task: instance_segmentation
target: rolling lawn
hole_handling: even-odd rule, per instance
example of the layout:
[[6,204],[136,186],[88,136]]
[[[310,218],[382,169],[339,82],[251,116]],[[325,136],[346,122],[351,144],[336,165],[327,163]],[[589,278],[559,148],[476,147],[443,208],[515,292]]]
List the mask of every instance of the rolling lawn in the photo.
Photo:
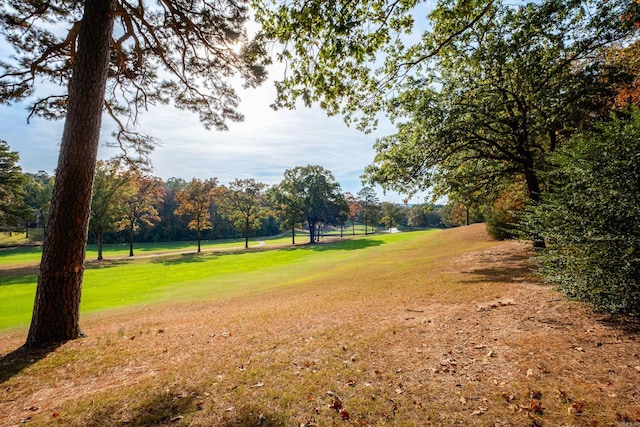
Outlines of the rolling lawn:
[[640,423],[640,342],[636,325],[600,315],[556,292],[532,272],[531,245],[523,242],[497,242],[489,239],[482,223],[445,231],[381,234],[324,244],[179,255],[89,263],[84,284],[81,325],[85,337],[43,349],[23,348],[36,278],[23,268],[3,269],[0,284],[0,305],[4,327],[0,334],[0,427],[21,425],[86,427],[117,426],[243,427],[328,426],[634,426]]
[[[87,312],[165,300],[209,299],[252,292],[263,292],[273,288],[286,286],[303,281],[314,275],[355,262],[361,255],[362,249],[406,241],[426,232],[388,235],[383,234],[333,243],[271,250],[222,252],[195,254],[158,256],[131,260],[122,260],[90,264],[85,273],[81,310]],[[0,329],[26,325],[30,321],[37,278],[35,274],[13,275],[6,271],[4,275],[0,275]],[[180,244],[147,245],[138,249],[137,254],[167,252],[193,248]],[[30,260],[39,253],[37,248],[13,250],[10,258],[13,265]],[[238,242],[228,242],[215,247],[237,248]],[[289,242],[289,237],[270,240],[270,244]],[[120,252],[110,251],[109,256],[121,256]]]

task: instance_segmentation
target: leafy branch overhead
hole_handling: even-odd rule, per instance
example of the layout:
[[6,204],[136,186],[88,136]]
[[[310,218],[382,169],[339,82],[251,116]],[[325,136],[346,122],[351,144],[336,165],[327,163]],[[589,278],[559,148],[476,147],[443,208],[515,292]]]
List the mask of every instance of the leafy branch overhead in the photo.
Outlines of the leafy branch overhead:
[[[250,13],[246,2],[229,0],[212,2],[206,0],[184,1],[163,0],[158,2],[117,0],[115,6],[114,21],[105,105],[105,110],[115,121],[119,129],[115,136],[122,148],[138,148],[142,153],[150,151],[153,140],[135,129],[139,113],[154,105],[173,102],[176,107],[197,113],[206,128],[225,129],[227,120],[238,121],[244,117],[238,110],[239,98],[230,81],[231,76],[240,76],[246,87],[255,87],[267,78],[264,66],[268,61],[260,45],[248,39],[245,28]],[[8,103],[25,100],[29,102],[30,117],[35,115],[49,119],[59,119],[65,117],[67,105],[66,87],[75,65],[84,1],[46,2],[19,0],[0,5],[0,28],[15,51],[12,57],[0,63],[0,102]],[[46,93],[51,84],[61,87],[58,94]],[[46,89],[38,90],[40,84],[46,84]]]
[[[454,61],[453,50],[461,46],[471,50],[492,41],[493,37],[487,33],[487,28],[500,22],[505,13],[516,15],[520,12],[529,13],[533,8],[538,10],[525,30],[536,40],[565,47],[564,67],[587,58],[596,48],[625,38],[638,22],[638,4],[621,0],[604,2],[551,0],[540,3],[511,5],[498,1],[441,1],[434,9],[431,2],[416,0],[393,0],[269,1],[253,0],[252,5],[256,10],[256,19],[262,26],[261,41],[273,43],[276,59],[286,66],[285,75],[276,77],[278,93],[274,108],[295,108],[299,99],[307,105],[318,103],[330,114],[340,114],[363,129],[370,129],[377,124],[376,115],[392,107],[394,99],[418,80],[429,82],[441,76],[437,68],[439,62]],[[542,87],[545,81],[544,75],[540,80]],[[485,37],[477,40],[484,33]]]

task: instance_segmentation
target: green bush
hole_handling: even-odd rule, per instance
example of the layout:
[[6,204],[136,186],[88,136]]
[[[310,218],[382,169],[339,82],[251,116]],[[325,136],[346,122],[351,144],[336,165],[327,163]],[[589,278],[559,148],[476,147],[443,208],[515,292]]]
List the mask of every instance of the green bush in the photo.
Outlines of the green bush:
[[587,302],[599,310],[611,313],[640,314],[640,110],[634,109],[631,113],[612,117],[611,121],[597,125],[594,129],[573,138],[553,159],[554,169],[549,176],[550,190],[543,198],[543,202],[529,211],[526,224],[532,234],[537,233],[545,238],[548,247],[540,253],[544,272],[549,280],[557,284],[558,288],[572,298]]

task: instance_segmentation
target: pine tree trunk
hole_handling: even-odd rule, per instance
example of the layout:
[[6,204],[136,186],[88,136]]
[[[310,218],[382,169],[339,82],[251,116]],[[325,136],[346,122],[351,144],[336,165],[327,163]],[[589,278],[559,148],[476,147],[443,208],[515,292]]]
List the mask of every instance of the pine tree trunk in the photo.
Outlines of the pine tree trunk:
[[44,346],[77,338],[81,335],[79,324],[79,311],[90,210],[91,195],[99,140],[106,83],[115,0],[86,0],[82,24],[78,38],[78,48],[73,74],[69,84],[68,110],[63,133],[47,230],[41,262],[32,320],[26,343],[30,347]]

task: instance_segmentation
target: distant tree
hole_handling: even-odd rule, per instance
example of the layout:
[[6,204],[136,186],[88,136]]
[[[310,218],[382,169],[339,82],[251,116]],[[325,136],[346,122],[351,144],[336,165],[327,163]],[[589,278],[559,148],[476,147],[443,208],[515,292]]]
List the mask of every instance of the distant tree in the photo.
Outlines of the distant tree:
[[382,217],[380,218],[381,222],[385,224],[386,227],[390,232],[394,225],[398,226],[402,216],[402,210],[397,204],[389,202],[382,202],[380,209]]
[[26,177],[18,163],[19,159],[18,153],[10,151],[10,147],[6,141],[0,140],[0,227],[11,230],[18,224],[21,217],[25,215],[25,205],[23,201],[24,193],[24,186],[27,180]]
[[314,243],[318,240],[317,227],[319,223],[333,222],[336,209],[336,203],[341,196],[341,188],[329,170],[317,165],[308,165],[303,167],[296,167],[285,171],[283,181],[278,185],[288,201],[300,210],[309,228],[310,238],[310,243]]
[[360,205],[356,197],[351,192],[346,192],[344,196],[349,208],[349,218],[352,224],[352,235],[355,235],[355,222],[356,218],[360,211]]
[[65,117],[65,121],[48,229],[45,240],[32,323],[27,340],[27,345],[36,346],[77,338],[80,334],[79,309],[85,250],[90,214],[91,194],[103,112],[111,116],[119,129],[116,134],[118,145],[145,154],[151,149],[152,139],[135,130],[138,114],[150,105],[174,101],[177,107],[198,113],[206,128],[224,128],[226,120],[239,120],[243,117],[237,110],[239,98],[227,79],[239,74],[247,86],[255,86],[264,80],[263,52],[256,44],[248,43],[244,27],[250,11],[244,2],[229,0],[212,3],[202,0],[188,1],[170,0],[158,2],[113,0],[51,1],[16,0],[0,4],[0,32],[15,51],[0,63],[0,102],[11,103],[32,97],[36,92],[37,83],[44,82],[44,91],[54,84],[64,88],[60,95],[45,93],[30,104],[31,114],[54,119]]
[[209,211],[213,196],[213,190],[217,185],[217,179],[213,178],[204,181],[194,178],[187,186],[186,188],[178,192],[175,196],[179,207],[175,210],[175,214],[187,216],[191,219],[188,225],[189,229],[197,231],[197,253],[201,253],[201,234],[203,230],[211,229],[212,225],[210,221],[210,211]]
[[163,184],[164,190],[164,196],[162,202],[157,209],[162,219],[161,223],[153,229],[157,232],[157,240],[164,241],[182,241],[192,239],[193,233],[189,231],[188,224],[188,220],[174,213],[178,207],[178,202],[176,198],[177,193],[187,188],[188,182],[182,178],[172,177],[166,180]]
[[304,211],[299,199],[294,198],[286,189],[282,189],[280,185],[276,185],[268,188],[266,195],[270,205],[280,221],[282,228],[291,231],[292,243],[295,246],[295,231],[297,226],[302,224],[305,220]]
[[120,169],[120,162],[115,160],[109,161],[98,161],[96,167],[96,175],[94,181],[91,208],[91,216],[89,226],[89,232],[95,236],[97,245],[98,252],[97,261],[103,260],[103,242],[104,234],[117,229],[116,223],[124,214],[125,189],[128,184]]
[[332,224],[340,226],[340,237],[343,238],[344,226],[349,219],[350,213],[349,205],[344,194],[339,194],[336,198],[334,202],[333,219],[331,222]]
[[225,189],[217,199],[220,214],[231,222],[237,230],[242,232],[245,240],[245,248],[248,248],[249,233],[253,230],[261,227],[261,220],[269,215],[269,210],[267,206],[265,194],[266,184],[257,182],[253,179],[236,179]]
[[38,223],[43,227],[46,235],[46,228],[53,190],[54,182],[54,178],[43,171],[40,171],[36,174],[28,173],[26,174],[28,179],[25,188],[25,203],[37,213]]
[[134,242],[134,234],[139,228],[141,223],[152,226],[161,220],[156,207],[163,200],[163,189],[161,179],[148,175],[144,175],[138,170],[132,170],[122,175],[128,184],[123,191],[124,200],[123,201],[124,210],[123,215],[118,224],[120,230],[128,230],[130,251],[129,256],[134,256],[133,246]]
[[541,204],[532,208],[524,225],[525,235],[540,233],[549,243],[547,249],[540,253],[544,272],[549,280],[570,297],[590,304],[599,310],[614,313],[640,314],[640,185],[640,110],[634,109],[631,114],[619,112],[619,116],[573,138],[553,158],[554,169],[549,173],[554,190],[546,193]]
[[376,193],[374,189],[370,187],[364,187],[357,193],[358,199],[359,204],[361,208],[361,213],[365,227],[365,235],[369,234],[368,233],[367,225],[373,224],[373,225],[377,224],[377,213],[379,205],[379,200]]
[[616,92],[614,102],[614,106],[620,108],[627,108],[632,105],[640,107],[640,39],[633,43],[622,48],[617,46],[611,49],[608,55],[608,61],[610,65],[620,72],[624,73],[624,79],[616,85]]
[[424,226],[425,220],[426,210],[425,206],[418,205],[414,205],[409,208],[407,215],[407,224],[411,227],[412,231],[414,227],[419,227]]

